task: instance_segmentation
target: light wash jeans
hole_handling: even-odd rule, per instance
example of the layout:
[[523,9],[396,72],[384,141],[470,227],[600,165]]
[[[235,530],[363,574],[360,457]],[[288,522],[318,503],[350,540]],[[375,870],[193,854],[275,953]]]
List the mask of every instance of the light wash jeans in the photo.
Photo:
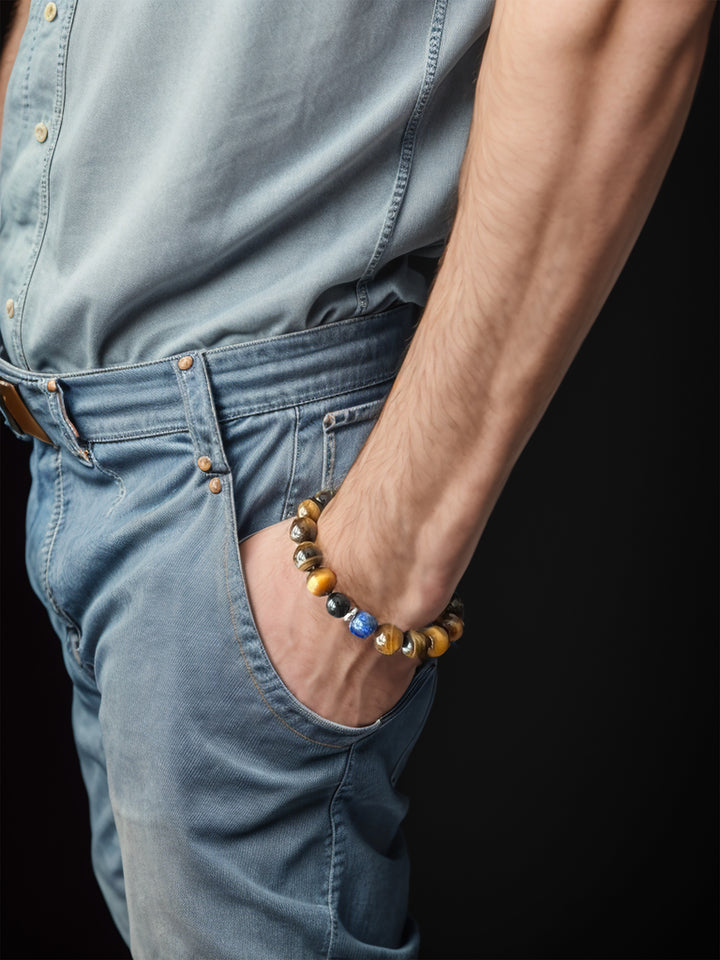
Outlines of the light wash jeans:
[[[269,662],[248,603],[237,543],[266,526],[293,515],[298,502],[319,489],[340,484],[373,426],[413,332],[416,309],[402,308],[235,346],[192,353],[180,366],[177,356],[153,362],[50,377],[0,362],[0,377],[14,384],[53,444],[34,440],[27,520],[27,565],[33,588],[46,606],[74,685],[73,727],[90,804],[95,872],[114,918],[137,959],[407,958],[418,954],[418,929],[407,913],[408,859],[400,827],[408,803],[395,784],[430,709],[436,682],[435,660],[422,665],[400,702],[377,723],[357,729],[326,721],[294,698]],[[211,471],[198,469],[199,457],[210,458]],[[212,479],[220,480],[220,493],[210,492]]]

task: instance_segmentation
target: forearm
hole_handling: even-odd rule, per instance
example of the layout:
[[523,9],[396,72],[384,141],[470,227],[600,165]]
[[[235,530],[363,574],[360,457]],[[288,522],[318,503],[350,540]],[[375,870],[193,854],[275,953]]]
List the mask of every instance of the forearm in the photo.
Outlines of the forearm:
[[[331,546],[330,566],[342,572],[343,583],[358,601],[377,604],[372,612],[403,627],[425,623],[442,608],[468,564],[503,485],[607,297],[645,221],[682,131],[703,57],[712,3],[608,2],[537,4],[511,0],[497,4],[478,82],[473,123],[461,177],[457,217],[427,307],[379,421],[327,513],[321,532]],[[350,522],[358,535],[350,545],[339,529]]]
[[9,7],[13,6],[6,35],[3,39],[2,53],[0,57],[0,137],[1,135],[5,98],[10,75],[14,64],[22,35],[28,19],[30,0],[21,0],[13,5],[5,4]]

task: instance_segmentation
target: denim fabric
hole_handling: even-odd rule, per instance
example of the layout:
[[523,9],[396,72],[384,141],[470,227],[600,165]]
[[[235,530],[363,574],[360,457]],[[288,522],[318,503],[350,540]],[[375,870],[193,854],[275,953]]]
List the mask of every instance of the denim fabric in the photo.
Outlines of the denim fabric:
[[[13,301],[12,316],[0,308],[0,334],[13,364],[31,369],[68,371],[153,360],[192,348],[205,349],[300,330],[409,303],[422,305],[453,216],[459,170],[469,131],[476,77],[493,8],[492,0],[218,0],[210,4],[164,0],[59,0],[54,20],[45,19],[45,0],[32,0],[29,20],[9,82],[0,152],[0,304]],[[48,136],[39,143],[34,128],[42,121]]]
[[[411,958],[418,950],[418,928],[407,914],[408,860],[400,826],[408,803],[395,784],[430,709],[436,682],[435,660],[422,665],[398,704],[373,725],[354,729],[321,718],[294,698],[270,663],[247,601],[238,543],[255,532],[293,514],[298,501],[321,487],[341,484],[380,412],[417,321],[417,310],[406,308],[211,351],[189,350],[193,365],[181,370],[177,356],[142,364],[54,376],[55,383],[0,360],[0,377],[13,382],[54,445],[32,441],[32,485],[27,514],[27,561],[30,578],[62,642],[65,664],[74,684],[73,727],[90,800],[94,867],[108,904],[136,959]],[[198,456],[211,458],[210,473],[198,469]],[[222,491],[212,494],[208,483],[219,478]]]

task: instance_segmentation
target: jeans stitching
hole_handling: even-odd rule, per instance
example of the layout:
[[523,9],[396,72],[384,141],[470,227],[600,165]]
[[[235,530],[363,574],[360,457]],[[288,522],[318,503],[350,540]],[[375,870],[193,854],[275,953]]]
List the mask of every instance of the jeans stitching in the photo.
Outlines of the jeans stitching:
[[323,460],[323,477],[322,484],[323,488],[331,487],[333,482],[336,449],[335,438],[335,430],[324,431],[323,438],[324,451]]
[[108,519],[119,503],[123,500],[126,495],[126,487],[121,476],[110,469],[101,465],[98,461],[94,454],[94,445],[89,445],[93,463],[98,470],[112,479],[118,484],[118,493],[115,499],[112,503],[104,517]]
[[[224,449],[220,432],[215,400],[209,380],[206,359],[206,351],[199,353],[199,366],[197,377],[200,381],[197,387],[198,392],[202,392],[204,387],[205,409],[198,412],[196,418],[193,410],[194,422],[198,437],[198,443],[205,439],[213,450],[212,457],[217,453],[221,462],[221,468],[213,468],[213,473],[228,473],[230,469]],[[206,438],[202,438],[201,429],[204,425],[209,433]],[[188,401],[192,399],[189,394],[189,385],[193,380],[188,380]]]
[[269,702],[254,672],[245,652],[243,643],[239,634],[235,613],[235,608],[230,583],[228,563],[228,545],[226,540],[224,550],[224,563],[225,581],[232,626],[235,639],[239,647],[247,670],[261,698],[271,713],[288,729],[303,739],[321,746],[336,749],[342,749],[346,746],[342,744],[324,742],[310,737],[296,729],[281,716]]
[[46,595],[53,608],[66,624],[76,629],[75,623],[61,608],[57,602],[49,583],[50,573],[50,568],[55,544],[62,522],[64,515],[63,477],[62,464],[62,450],[58,448],[56,456],[56,471],[55,496],[51,518],[46,536],[45,558],[43,574],[43,587]]
[[288,517],[288,509],[292,490],[294,483],[297,464],[298,452],[299,418],[299,409],[296,404],[294,407],[295,421],[293,440],[293,452],[292,461],[289,473],[289,480],[287,486],[282,509],[282,518]]
[[329,813],[331,836],[331,843],[330,860],[328,876],[328,893],[329,933],[327,956],[327,960],[331,960],[335,934],[335,913],[334,894],[336,875],[336,856],[339,843],[339,825],[336,820],[335,813],[336,804],[348,777],[354,753],[354,744],[349,747],[345,768],[331,800],[329,808]]

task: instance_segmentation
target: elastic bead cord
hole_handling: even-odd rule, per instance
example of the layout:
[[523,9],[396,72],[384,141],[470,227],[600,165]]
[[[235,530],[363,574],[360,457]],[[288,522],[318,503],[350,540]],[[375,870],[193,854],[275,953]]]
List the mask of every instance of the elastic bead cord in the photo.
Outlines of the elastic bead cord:
[[422,660],[442,656],[462,636],[464,629],[464,604],[456,593],[442,612],[432,623],[421,629],[401,630],[393,624],[380,624],[372,614],[359,608],[349,597],[335,589],[337,582],[336,574],[325,565],[322,551],[315,541],[318,533],[318,520],[322,511],[334,495],[335,490],[322,490],[300,503],[289,530],[290,539],[296,544],[292,559],[296,567],[307,574],[306,585],[309,591],[317,596],[326,596],[326,608],[331,615],[348,623],[350,632],[362,639],[374,636],[374,647],[382,654],[391,655],[399,651],[409,657],[416,657]]

